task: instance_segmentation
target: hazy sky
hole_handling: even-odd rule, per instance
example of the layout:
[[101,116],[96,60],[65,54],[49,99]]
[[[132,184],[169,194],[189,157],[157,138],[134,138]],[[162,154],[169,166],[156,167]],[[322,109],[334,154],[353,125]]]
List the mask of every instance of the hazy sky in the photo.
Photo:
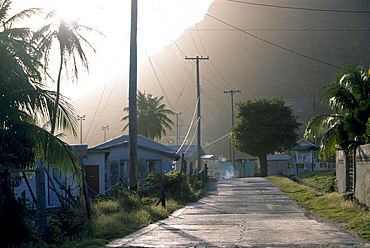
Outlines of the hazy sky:
[[[99,30],[104,36],[88,34],[84,35],[86,36],[98,53],[95,54],[86,49],[88,56],[90,71],[89,75],[81,69],[78,84],[73,84],[65,77],[61,90],[62,94],[74,99],[79,97],[104,84],[115,79],[118,75],[127,74],[129,63],[130,12],[131,4],[130,0],[36,0],[13,0],[11,13],[15,13],[28,8],[42,8],[46,13],[55,8],[64,16],[71,19],[78,19],[81,24]],[[146,52],[150,55],[160,52],[163,47],[175,39],[187,28],[200,21],[204,16],[213,0],[138,0],[138,7],[139,11],[138,18],[138,44],[139,62],[143,60],[147,57]],[[31,26],[34,30],[50,22],[43,19],[35,20],[37,18],[32,18],[23,25]],[[50,71],[55,80],[57,76],[56,65],[55,69]],[[50,89],[55,90],[55,85],[50,83]],[[58,64],[58,57],[55,55],[54,63]]]

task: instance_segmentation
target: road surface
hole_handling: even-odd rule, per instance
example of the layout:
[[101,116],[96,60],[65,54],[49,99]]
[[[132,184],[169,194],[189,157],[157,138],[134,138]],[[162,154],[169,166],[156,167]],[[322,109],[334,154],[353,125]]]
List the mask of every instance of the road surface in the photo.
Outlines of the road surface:
[[116,240],[107,245],[107,247],[229,247],[331,247],[370,247],[370,245],[345,232],[340,230],[337,226],[310,218],[309,214],[275,186],[267,178],[236,178],[232,179],[222,179],[210,182],[208,186],[207,195],[197,202],[190,204],[184,208],[177,211],[168,218],[153,224],[121,239]]

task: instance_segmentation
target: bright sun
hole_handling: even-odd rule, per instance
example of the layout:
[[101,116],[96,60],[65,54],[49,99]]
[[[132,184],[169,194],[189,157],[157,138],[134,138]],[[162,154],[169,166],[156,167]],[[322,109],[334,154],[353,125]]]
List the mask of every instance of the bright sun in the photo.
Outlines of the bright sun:
[[[98,53],[87,54],[90,66],[90,71],[89,75],[80,70],[81,74],[78,81],[78,85],[69,83],[64,84],[62,89],[62,94],[74,99],[87,93],[93,89],[105,84],[107,80],[113,80],[115,76],[125,74],[125,70],[128,66],[130,27],[130,18],[131,0],[108,0],[104,1],[98,0],[20,0],[13,3],[14,10],[20,11],[29,8],[42,8],[47,13],[54,9],[58,12],[61,18],[69,20],[76,20],[81,24],[97,30],[104,34],[105,37],[88,38],[90,42]],[[161,51],[164,46],[171,43],[175,39],[187,28],[200,21],[204,16],[210,5],[215,0],[138,0],[138,44],[139,62],[145,60],[147,52],[150,56]],[[26,25],[41,27],[49,22],[42,19],[43,23],[33,24],[29,23]]]

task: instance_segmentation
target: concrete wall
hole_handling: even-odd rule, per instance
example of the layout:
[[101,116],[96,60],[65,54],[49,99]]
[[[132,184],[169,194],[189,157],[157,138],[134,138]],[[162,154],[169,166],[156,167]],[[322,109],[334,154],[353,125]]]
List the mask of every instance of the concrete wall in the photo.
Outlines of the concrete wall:
[[358,200],[362,203],[368,205],[366,206],[370,206],[370,144],[366,145],[364,145],[359,147],[357,150],[356,154],[355,179],[355,195]]
[[348,171],[346,168],[346,160],[345,155],[343,151],[337,151],[336,154],[336,173],[337,187],[337,191],[340,193],[344,193],[348,191],[348,184],[347,175]]
[[[358,201],[370,207],[370,144],[357,147],[354,168],[354,184],[353,191],[354,195]],[[348,193],[350,187],[349,182],[349,178],[348,159],[343,151],[338,151],[336,155],[336,160],[337,164],[336,167],[337,185],[337,189],[339,193]]]

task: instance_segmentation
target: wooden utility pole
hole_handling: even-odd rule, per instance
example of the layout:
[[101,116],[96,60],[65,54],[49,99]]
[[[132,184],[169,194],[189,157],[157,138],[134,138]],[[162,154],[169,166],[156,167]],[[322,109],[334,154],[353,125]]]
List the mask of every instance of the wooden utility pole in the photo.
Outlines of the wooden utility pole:
[[185,57],[186,60],[191,59],[191,60],[195,60],[196,64],[196,70],[197,90],[197,119],[198,123],[197,130],[197,147],[198,163],[198,167],[200,170],[201,162],[201,110],[200,91],[200,75],[199,64],[200,60],[207,60],[210,58],[208,57],[201,57],[197,56],[193,58],[191,58]]
[[[224,91],[224,93],[230,93],[231,97],[231,105],[232,123],[232,130],[234,127],[234,119],[235,121],[234,112],[234,93],[238,92],[242,92],[239,90],[227,90],[229,91]],[[235,174],[235,149],[233,148],[233,144],[232,135],[231,138],[231,146],[232,166]]]
[[130,50],[130,59],[129,82],[129,143],[130,155],[129,159],[130,167],[130,180],[129,185],[131,190],[136,191],[138,186],[137,157],[137,93],[137,11],[137,0],[132,0],[131,5],[131,27]]
[[178,112],[180,113],[175,113],[176,117],[176,144],[178,147],[179,143],[179,127],[178,120],[178,116],[182,114],[182,112]]

